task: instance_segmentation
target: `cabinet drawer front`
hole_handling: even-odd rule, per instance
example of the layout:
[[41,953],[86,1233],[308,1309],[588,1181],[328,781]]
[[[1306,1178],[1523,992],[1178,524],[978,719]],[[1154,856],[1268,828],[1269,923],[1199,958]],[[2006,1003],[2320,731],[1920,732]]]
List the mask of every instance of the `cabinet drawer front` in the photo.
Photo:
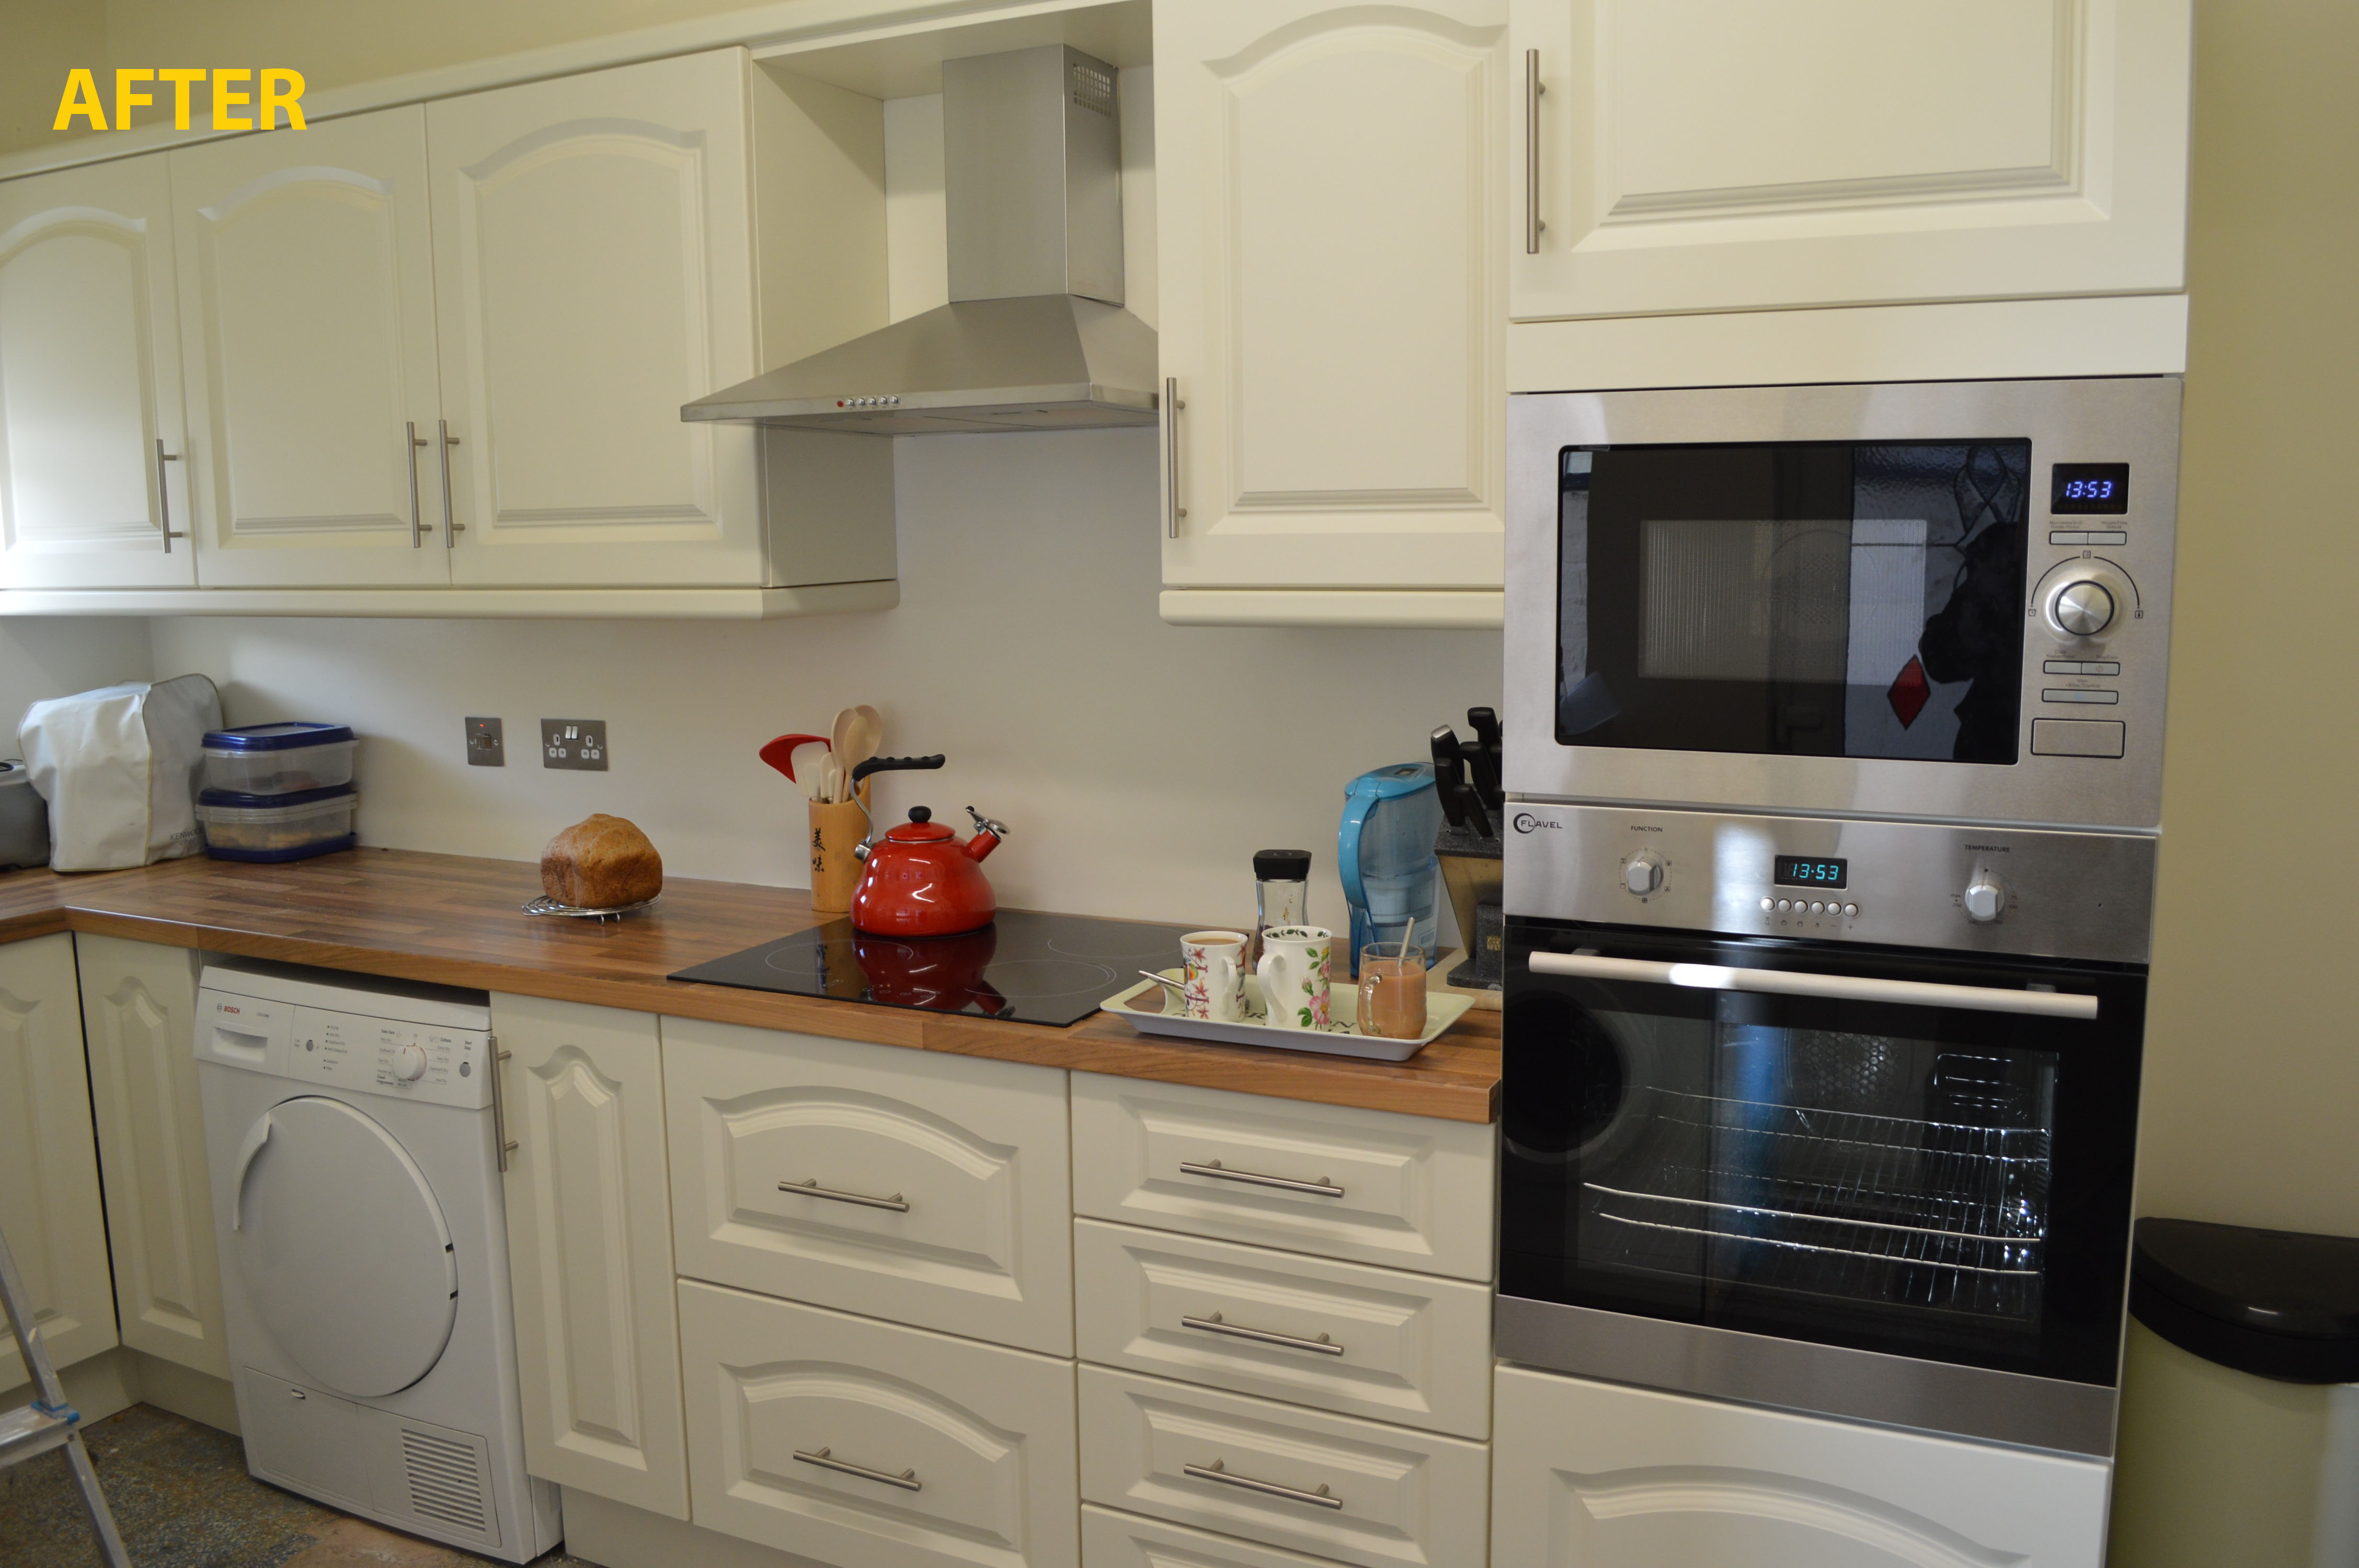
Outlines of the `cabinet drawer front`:
[[1081,1510],[1083,1553],[1088,1568],[1326,1568],[1322,1561],[1289,1552],[1085,1504]]
[[992,1568],[1071,1568],[1079,1560],[1071,1363],[684,1281],[679,1283],[693,1523],[822,1562],[883,1568],[986,1563]]
[[1081,1370],[1082,1492],[1089,1501],[1374,1568],[1409,1564],[1451,1568],[1484,1562],[1489,1451],[1487,1445],[1084,1366]]
[[1075,1073],[1072,1085],[1076,1209],[1090,1217],[1481,1281],[1492,1277],[1495,1136],[1492,1127]]
[[1059,1355],[1071,1354],[1067,1104],[1061,1070],[669,1018],[663,1027],[678,1270],[686,1275]]
[[1814,1568],[1826,1563],[2012,1564],[2038,1568],[2097,1563],[2104,1558],[2109,1464],[1805,1416],[1505,1367],[1497,1372],[1497,1444],[1501,1464],[1494,1507],[1494,1553],[1502,1565],[1725,1562],[1767,1568]]
[[1492,1293],[1476,1284],[1082,1220],[1074,1227],[1078,1354],[1100,1364],[1477,1438],[1488,1436]]

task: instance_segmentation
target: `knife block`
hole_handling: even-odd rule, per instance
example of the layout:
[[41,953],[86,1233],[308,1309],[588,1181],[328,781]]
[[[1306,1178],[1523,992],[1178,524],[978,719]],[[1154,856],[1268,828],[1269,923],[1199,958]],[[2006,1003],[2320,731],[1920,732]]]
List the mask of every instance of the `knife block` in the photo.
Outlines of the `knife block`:
[[1492,989],[1504,984],[1503,851],[1499,838],[1480,838],[1467,829],[1445,827],[1437,837],[1435,849],[1460,935],[1470,957],[1449,973],[1447,984],[1461,989]]

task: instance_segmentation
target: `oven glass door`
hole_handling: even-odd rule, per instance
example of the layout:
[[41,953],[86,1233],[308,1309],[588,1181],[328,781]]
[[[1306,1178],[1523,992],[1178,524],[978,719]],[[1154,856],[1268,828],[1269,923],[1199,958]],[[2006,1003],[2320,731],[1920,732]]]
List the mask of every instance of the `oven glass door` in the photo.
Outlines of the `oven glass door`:
[[[1505,1017],[1502,1294],[2107,1386],[2114,1381],[2126,1266],[2145,979],[2136,968],[1701,935],[1510,919],[1510,994]],[[1712,988],[1710,968],[1680,971],[1703,984],[1540,975],[1528,967],[1536,950],[1676,965],[2093,995],[2093,1022],[1947,1006]]]
[[1567,745],[2012,764],[2018,757],[2031,444],[2027,438],[1930,442],[1792,442],[1716,445],[1568,447],[1557,451],[1560,541],[1557,740]]

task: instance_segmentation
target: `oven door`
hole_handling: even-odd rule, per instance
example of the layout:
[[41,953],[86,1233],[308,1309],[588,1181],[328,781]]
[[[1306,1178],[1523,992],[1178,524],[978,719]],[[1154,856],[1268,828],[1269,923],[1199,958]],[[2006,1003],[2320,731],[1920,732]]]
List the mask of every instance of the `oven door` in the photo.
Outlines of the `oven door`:
[[2109,1453],[2125,1286],[2145,979],[2138,968],[1697,935],[1511,918],[1505,1044],[1500,1354],[1577,1373],[2086,1453]]

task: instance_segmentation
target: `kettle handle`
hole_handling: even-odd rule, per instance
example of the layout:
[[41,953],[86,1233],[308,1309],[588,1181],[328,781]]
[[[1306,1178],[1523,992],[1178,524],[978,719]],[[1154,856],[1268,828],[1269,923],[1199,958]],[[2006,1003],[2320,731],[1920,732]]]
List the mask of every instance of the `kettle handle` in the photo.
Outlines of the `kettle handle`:
[[870,774],[886,771],[908,771],[941,769],[947,761],[943,753],[919,757],[872,757],[855,765],[852,773],[852,784],[854,788]]
[[1360,841],[1362,830],[1369,813],[1381,802],[1374,791],[1363,792],[1355,790],[1349,795],[1338,838],[1338,852],[1343,891],[1350,904],[1365,908],[1367,901],[1360,869]]

